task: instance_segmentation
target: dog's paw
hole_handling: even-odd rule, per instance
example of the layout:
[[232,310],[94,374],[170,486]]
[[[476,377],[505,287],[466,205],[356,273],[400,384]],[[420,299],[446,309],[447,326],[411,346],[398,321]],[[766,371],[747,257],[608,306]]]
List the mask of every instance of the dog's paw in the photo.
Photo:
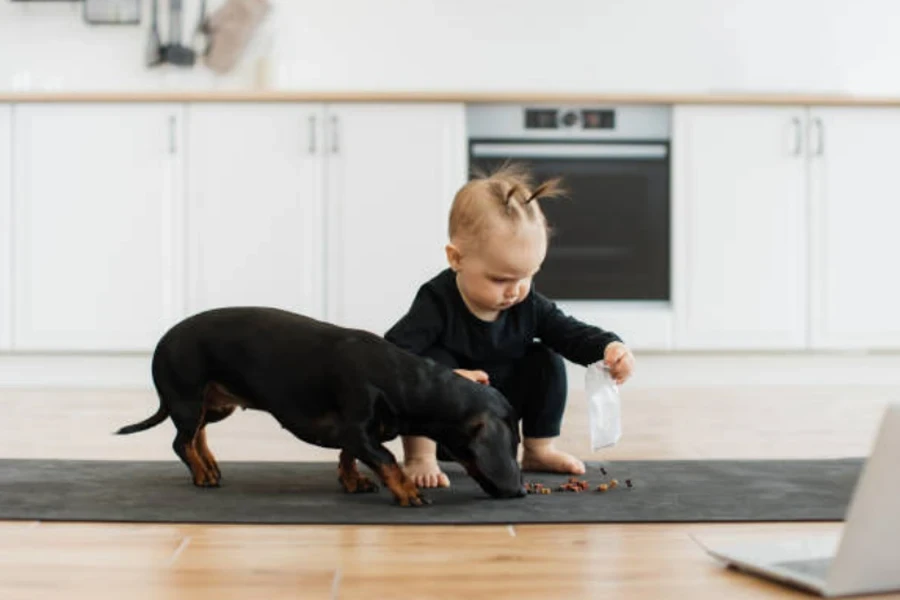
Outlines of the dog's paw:
[[366,477],[360,477],[358,478],[345,480],[340,478],[338,480],[346,493],[374,493],[379,491],[380,487],[377,483]]
[[357,487],[356,493],[374,493],[380,491],[380,486],[374,481],[366,477],[361,477],[358,482]]
[[421,494],[412,494],[404,498],[397,499],[397,503],[402,507],[419,507],[431,505],[432,501],[427,497]]
[[198,481],[196,480],[193,482],[196,487],[205,488],[216,488],[220,487],[220,483],[218,480],[210,479]]

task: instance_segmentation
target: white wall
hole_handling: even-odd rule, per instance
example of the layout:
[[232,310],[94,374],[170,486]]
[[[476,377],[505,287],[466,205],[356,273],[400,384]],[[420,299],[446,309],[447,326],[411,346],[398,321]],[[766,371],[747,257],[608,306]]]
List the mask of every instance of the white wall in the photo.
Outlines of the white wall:
[[[236,74],[218,79],[202,68],[186,72],[170,68],[148,71],[142,64],[149,20],[135,26],[89,26],[81,20],[81,3],[1,1],[0,6],[0,89],[122,90],[252,88],[255,84],[255,59],[271,50],[275,87],[304,90],[391,90],[629,92],[671,92],[698,93],[724,91],[848,93],[872,95],[900,93],[900,2],[889,0],[535,0],[273,0],[272,18]],[[196,22],[196,0],[186,0],[185,38]],[[164,38],[168,19],[161,11]],[[150,0],[143,0],[145,15],[149,13]],[[209,0],[213,9],[223,0]]]

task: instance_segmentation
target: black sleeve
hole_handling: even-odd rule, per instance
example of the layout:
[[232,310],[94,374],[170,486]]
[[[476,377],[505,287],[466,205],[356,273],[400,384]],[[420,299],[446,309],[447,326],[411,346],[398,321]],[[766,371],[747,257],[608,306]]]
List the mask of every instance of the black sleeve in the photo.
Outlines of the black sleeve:
[[574,363],[586,366],[602,360],[607,344],[616,341],[623,341],[614,333],[582,322],[565,314],[551,301],[533,290],[535,308],[537,337],[550,348]]
[[384,337],[388,341],[403,349],[418,355],[428,355],[427,351],[437,340],[444,327],[444,318],[438,302],[431,291],[422,286],[418,292],[411,306],[406,314],[388,330]]

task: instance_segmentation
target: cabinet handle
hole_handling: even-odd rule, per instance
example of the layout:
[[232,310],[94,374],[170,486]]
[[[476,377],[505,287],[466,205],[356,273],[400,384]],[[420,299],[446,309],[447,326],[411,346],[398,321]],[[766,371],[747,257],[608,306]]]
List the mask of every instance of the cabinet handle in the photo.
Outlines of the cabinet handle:
[[821,119],[817,117],[812,120],[813,126],[810,131],[815,131],[816,137],[816,143],[813,150],[813,155],[818,156],[822,156],[824,153],[825,142],[824,137],[824,127]]
[[315,154],[316,150],[316,115],[310,115],[308,121],[309,119],[309,154]]
[[336,155],[339,151],[338,134],[338,120],[337,116],[332,115],[330,120],[332,125],[332,153]]
[[169,115],[169,153],[174,155],[177,149],[176,146],[176,117],[173,115]]
[[799,117],[793,117],[791,120],[792,129],[794,134],[793,137],[794,140],[793,149],[791,153],[792,156],[798,156],[801,154],[802,144],[802,136],[801,121]]

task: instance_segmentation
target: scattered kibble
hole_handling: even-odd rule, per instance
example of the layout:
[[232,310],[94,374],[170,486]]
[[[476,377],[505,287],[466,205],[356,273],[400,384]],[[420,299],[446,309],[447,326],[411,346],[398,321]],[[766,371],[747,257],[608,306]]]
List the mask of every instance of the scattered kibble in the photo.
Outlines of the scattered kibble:
[[552,490],[540,483],[526,482],[525,486],[527,494],[548,494],[552,493]]
[[[591,486],[587,480],[581,480],[574,476],[570,476],[566,482],[561,484],[557,487],[557,491],[566,492],[578,493],[590,490]],[[545,495],[553,493],[553,489],[537,482],[526,482],[525,486],[527,494],[538,494]],[[606,482],[601,483],[594,489],[598,492],[604,492],[619,487],[620,484],[618,479],[613,478]],[[624,480],[625,486],[629,489],[633,489],[633,484],[630,478]],[[605,475],[608,475],[605,469],[601,467],[601,472]]]
[[585,491],[589,489],[589,483],[585,480],[580,480],[575,476],[569,478],[568,482],[560,485],[558,489],[560,491],[578,492]]

